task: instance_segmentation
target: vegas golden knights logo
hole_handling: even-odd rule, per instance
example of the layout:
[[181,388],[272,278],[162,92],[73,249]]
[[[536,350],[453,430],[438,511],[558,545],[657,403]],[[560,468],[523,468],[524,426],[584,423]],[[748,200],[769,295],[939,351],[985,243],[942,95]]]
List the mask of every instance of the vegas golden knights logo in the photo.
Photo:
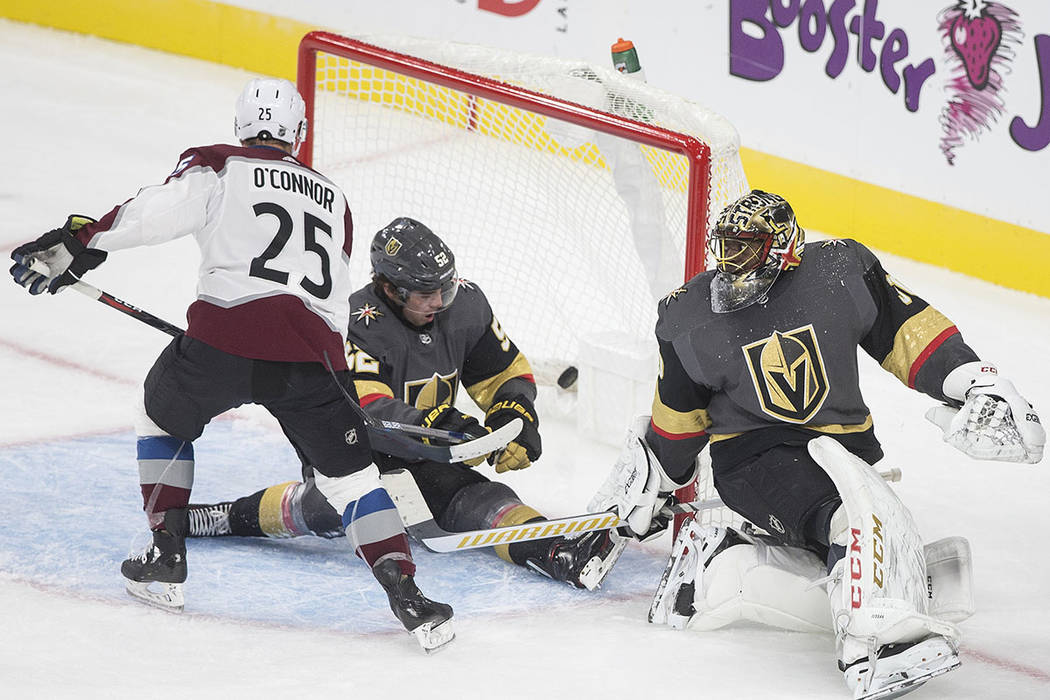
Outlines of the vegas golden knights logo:
[[766,413],[780,420],[793,423],[804,423],[817,413],[828,394],[828,380],[814,329],[811,324],[785,333],[776,331],[770,336],[741,348],[744,352],[761,408]]
[[429,409],[445,403],[452,404],[455,400],[457,385],[457,371],[447,375],[433,374],[430,378],[414,381],[405,381],[404,394],[406,403],[418,409]]
[[394,256],[401,249],[402,245],[398,239],[391,237],[388,241],[385,247],[385,251],[388,256]]

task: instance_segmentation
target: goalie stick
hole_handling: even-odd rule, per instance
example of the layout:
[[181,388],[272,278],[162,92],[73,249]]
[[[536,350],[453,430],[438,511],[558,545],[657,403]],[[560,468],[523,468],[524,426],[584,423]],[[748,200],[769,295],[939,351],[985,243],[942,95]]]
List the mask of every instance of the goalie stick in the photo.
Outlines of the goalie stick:
[[[344,387],[336,381],[337,385],[357,414],[363,419],[371,435],[379,438],[378,442],[395,454],[443,462],[458,462],[482,456],[504,447],[515,438],[523,427],[523,421],[517,418],[487,435],[475,439],[465,433],[405,424],[395,421],[379,420],[371,416],[354,401]],[[82,294],[98,301],[143,323],[174,337],[185,333],[183,329],[85,282],[78,281],[68,286]],[[30,270],[48,277],[52,276],[50,268],[43,262],[34,259],[29,261]],[[451,442],[452,446],[438,446],[416,442],[408,435]],[[329,371],[334,374],[330,363],[325,355]]]

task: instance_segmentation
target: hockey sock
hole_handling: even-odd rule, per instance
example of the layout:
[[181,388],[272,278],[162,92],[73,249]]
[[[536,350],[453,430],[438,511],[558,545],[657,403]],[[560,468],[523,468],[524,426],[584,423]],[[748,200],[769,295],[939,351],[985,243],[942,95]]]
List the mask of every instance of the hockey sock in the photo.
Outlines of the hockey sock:
[[167,435],[139,436],[137,442],[140,487],[144,506],[152,530],[163,528],[163,513],[172,508],[183,508],[188,505],[194,477],[194,459],[192,443]]
[[343,477],[328,477],[318,473],[314,479],[317,487],[336,511],[342,513],[342,525],[355,553],[372,568],[383,561],[393,559],[397,561],[402,574],[412,576],[416,571],[406,533],[393,501],[381,483],[377,468],[372,465],[365,469]]

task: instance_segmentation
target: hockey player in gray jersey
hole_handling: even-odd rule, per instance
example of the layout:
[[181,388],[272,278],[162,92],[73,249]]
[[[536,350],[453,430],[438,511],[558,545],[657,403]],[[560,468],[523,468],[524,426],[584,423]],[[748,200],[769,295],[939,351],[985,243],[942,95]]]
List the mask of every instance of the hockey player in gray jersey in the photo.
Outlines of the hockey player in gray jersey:
[[[501,327],[480,287],[457,277],[453,253],[425,224],[402,216],[377,233],[370,247],[374,281],[350,296],[351,316],[347,346],[347,361],[361,405],[377,419],[457,431],[478,437],[518,417],[524,420],[523,432],[501,452],[487,456],[497,473],[527,468],[542,455],[535,404],[536,388],[529,363]],[[492,481],[475,469],[485,458],[450,464],[412,460],[375,451],[374,457],[382,473],[405,468],[414,478],[439,526],[451,532],[515,525],[543,518],[504,484]],[[225,535],[287,537],[311,534],[327,537],[344,535],[339,517],[318,492],[310,473],[303,481],[278,484],[232,502],[190,506],[190,536]],[[595,589],[621,553],[624,541],[612,532],[598,531],[571,540],[565,537],[495,546],[499,557],[577,587]],[[461,387],[485,414],[485,424],[453,407]]]
[[620,459],[592,503],[592,509],[616,509],[640,538],[655,534],[668,525],[660,511],[674,491],[695,479],[698,453],[709,443],[715,488],[727,506],[768,533],[687,523],[680,531],[650,614],[650,621],[711,630],[741,618],[797,629],[832,629],[836,635],[839,667],[855,698],[886,698],[902,694],[959,665],[955,623],[973,611],[968,585],[968,547],[961,537],[924,545],[906,508],[872,467],[883,455],[858,383],[858,346],[907,386],[940,401],[926,416],[944,430],[944,440],[974,458],[1030,463],[1040,462],[1046,437],[1035,410],[991,364],[979,359],[950,320],[888,274],[870,251],[855,240],[831,240],[807,247],[791,207],[782,197],[755,190],[730,205],[721,214],[708,244],[717,268],[703,272],[660,302],[656,332],[662,362],[652,412],[634,425]]

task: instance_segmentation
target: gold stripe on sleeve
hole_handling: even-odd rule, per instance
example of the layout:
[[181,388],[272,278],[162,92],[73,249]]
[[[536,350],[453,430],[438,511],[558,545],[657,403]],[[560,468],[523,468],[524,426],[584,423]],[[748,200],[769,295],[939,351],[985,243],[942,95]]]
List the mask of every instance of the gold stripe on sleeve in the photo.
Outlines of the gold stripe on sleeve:
[[701,433],[711,426],[712,422],[708,413],[705,409],[696,409],[686,412],[677,411],[669,407],[662,402],[658,389],[654,397],[652,408],[652,423],[657,432],[671,439],[677,439],[691,436]]
[[935,340],[945,331],[955,325],[950,320],[930,305],[905,321],[896,332],[892,350],[881,363],[882,367],[893,374],[904,384],[908,386],[912,368],[916,361],[930,345]]
[[393,398],[393,392],[389,386],[382,382],[367,380],[355,380],[354,383],[358,398],[363,401],[366,397],[378,395]]
[[496,393],[505,381],[521,376],[532,376],[532,368],[528,361],[522,353],[518,352],[518,354],[506,369],[490,378],[482,380],[466,388],[469,395],[482,410],[487,411],[492,404]]

